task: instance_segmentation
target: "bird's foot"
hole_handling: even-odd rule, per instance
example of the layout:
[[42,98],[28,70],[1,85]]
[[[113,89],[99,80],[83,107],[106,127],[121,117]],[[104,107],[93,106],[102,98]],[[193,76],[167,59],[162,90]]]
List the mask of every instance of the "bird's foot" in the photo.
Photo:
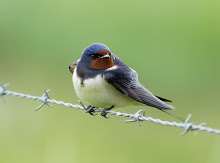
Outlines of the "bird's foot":
[[91,115],[96,116],[98,114],[94,114],[95,110],[93,109],[96,107],[89,105],[88,105],[85,112],[83,113],[89,113]]
[[102,116],[107,119],[110,118],[105,115],[107,115],[107,111],[106,113],[107,109],[103,109],[102,113],[101,111],[101,116]]
[[95,116],[98,114],[94,114],[95,110],[93,109],[96,107],[94,107],[90,105],[89,104],[86,108],[85,106],[80,100],[79,102],[85,110],[84,114],[85,113],[91,113],[89,114]]
[[111,110],[111,109],[115,107],[113,106],[109,107],[111,108],[107,108],[103,109],[102,113],[101,111],[101,116],[102,116],[107,119],[110,118],[105,115],[107,115],[107,111]]

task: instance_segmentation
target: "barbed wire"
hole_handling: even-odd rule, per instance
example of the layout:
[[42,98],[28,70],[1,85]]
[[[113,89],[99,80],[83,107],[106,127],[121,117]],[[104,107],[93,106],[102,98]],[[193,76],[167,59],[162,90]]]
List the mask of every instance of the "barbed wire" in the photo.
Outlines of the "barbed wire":
[[[220,134],[220,130],[216,129],[213,129],[209,127],[205,127],[206,123],[202,123],[198,125],[196,125],[190,122],[189,121],[191,117],[191,114],[189,114],[184,123],[180,123],[174,122],[164,121],[159,119],[155,119],[151,117],[145,117],[145,112],[144,110],[140,110],[134,114],[123,113],[114,111],[106,111],[108,114],[113,115],[131,118],[130,120],[125,120],[126,123],[135,122],[137,122],[140,127],[140,122],[143,121],[153,122],[159,124],[165,125],[166,126],[170,126],[182,128],[184,129],[184,132],[181,134],[184,135],[189,131],[195,131],[193,130],[204,131],[210,133],[216,134]],[[34,96],[13,91],[6,90],[6,86],[10,85],[8,84],[4,84],[0,83],[1,84],[0,89],[0,98],[1,96],[3,102],[5,102],[4,96],[7,95],[16,96],[22,98],[34,100],[43,102],[42,103],[42,104],[38,106],[35,110],[36,111],[43,107],[45,105],[49,106],[47,107],[52,107],[49,103],[54,104],[61,105],[66,107],[84,110],[86,109],[84,105],[79,101],[82,106],[78,105],[74,105],[70,103],[66,103],[62,101],[58,101],[54,99],[50,99],[49,94],[50,90],[45,90],[44,94],[40,97],[41,96]],[[94,112],[102,112],[103,110],[98,108],[94,108]]]

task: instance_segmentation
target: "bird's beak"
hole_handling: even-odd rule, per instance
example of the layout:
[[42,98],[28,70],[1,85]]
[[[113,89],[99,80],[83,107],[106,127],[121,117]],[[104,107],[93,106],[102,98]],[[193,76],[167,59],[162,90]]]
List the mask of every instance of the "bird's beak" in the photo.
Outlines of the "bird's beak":
[[111,57],[110,54],[106,54],[100,57],[102,59],[107,59]]
[[68,70],[73,74],[74,70],[77,66],[79,61],[80,61],[80,59],[74,62],[69,66]]

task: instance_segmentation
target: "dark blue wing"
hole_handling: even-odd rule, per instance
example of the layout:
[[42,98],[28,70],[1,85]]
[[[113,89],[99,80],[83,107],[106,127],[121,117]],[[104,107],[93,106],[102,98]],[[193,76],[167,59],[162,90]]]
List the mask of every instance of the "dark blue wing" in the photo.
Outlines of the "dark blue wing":
[[174,107],[165,103],[159,99],[149,91],[141,85],[138,81],[138,76],[136,72],[132,69],[128,67],[119,59],[115,56],[113,56],[114,62],[116,67],[107,69],[103,74],[104,79],[110,84],[123,94],[128,96],[137,101],[144,104],[160,109],[174,109]]

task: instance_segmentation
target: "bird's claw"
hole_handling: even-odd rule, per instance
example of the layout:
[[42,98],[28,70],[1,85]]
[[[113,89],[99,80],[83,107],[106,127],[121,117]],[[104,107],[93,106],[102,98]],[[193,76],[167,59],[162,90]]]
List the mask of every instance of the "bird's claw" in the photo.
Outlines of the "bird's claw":
[[83,113],[89,113],[91,115],[95,116],[98,115],[93,113],[95,112],[94,109],[96,107],[94,107],[90,105],[85,109],[87,110]]
[[80,100],[79,102],[85,110],[84,114],[85,113],[91,113],[89,114],[95,116],[98,114],[94,114],[95,110],[93,109],[96,107],[94,107],[90,105],[89,104],[86,108],[84,105]]
[[[78,102],[81,104],[85,111],[84,113],[90,113],[90,115],[96,116],[97,114],[98,113],[94,114],[96,111],[95,112],[94,108],[98,108],[90,105],[89,104],[86,108],[84,105],[81,101]],[[109,107],[111,108],[106,108],[102,110],[101,115],[102,116],[107,119],[110,118],[106,116],[107,114],[107,112],[105,112],[111,110],[114,106]]]
[[107,111],[106,109],[103,109],[102,113],[101,111],[101,116],[102,116],[107,119],[108,119],[110,118],[106,116],[107,114],[106,110]]

